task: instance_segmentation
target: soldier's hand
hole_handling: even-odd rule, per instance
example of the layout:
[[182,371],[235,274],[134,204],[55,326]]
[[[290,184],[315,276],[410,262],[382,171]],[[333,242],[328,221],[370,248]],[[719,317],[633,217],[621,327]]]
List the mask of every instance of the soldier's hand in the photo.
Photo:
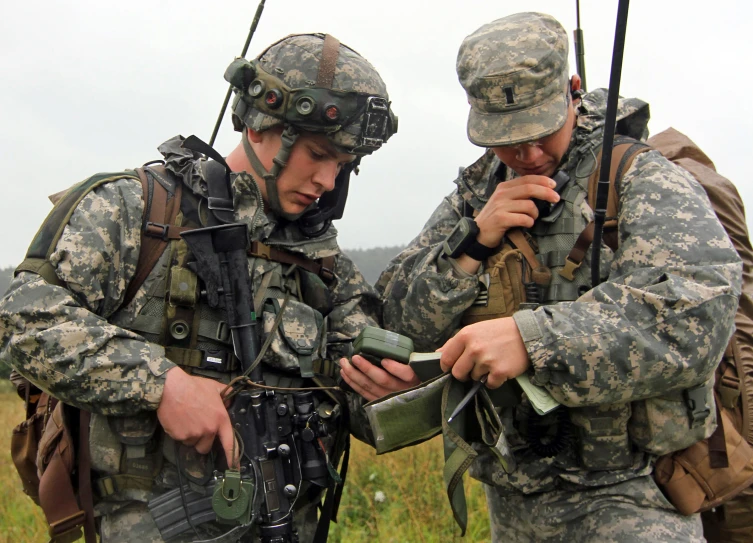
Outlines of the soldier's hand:
[[507,317],[483,321],[464,327],[440,348],[441,354],[440,365],[443,371],[452,370],[453,376],[462,381],[469,379],[480,380],[483,376],[488,374],[486,386],[491,389],[499,387],[507,380],[523,374],[530,365],[528,355],[517,325],[512,317]]
[[178,367],[168,370],[161,401],[157,410],[158,419],[166,433],[174,440],[195,449],[201,454],[209,453],[217,436],[225,452],[228,466],[236,465],[240,447],[234,446],[235,438],[230,419],[221,394],[225,387],[222,383],[199,377],[191,376]]
[[351,362],[344,358],[340,359],[341,374],[344,380],[359,394],[369,401],[380,398],[390,393],[406,389],[420,384],[420,380],[410,366],[390,359],[382,359],[382,369],[358,355],[354,355]]
[[532,227],[539,214],[535,203],[532,199],[544,200],[553,204],[559,201],[560,197],[554,189],[556,183],[548,177],[537,175],[527,175],[498,184],[489,200],[475,219],[480,231],[477,237],[478,242],[489,247],[496,247],[501,241],[504,235],[509,229],[517,227],[528,228]]

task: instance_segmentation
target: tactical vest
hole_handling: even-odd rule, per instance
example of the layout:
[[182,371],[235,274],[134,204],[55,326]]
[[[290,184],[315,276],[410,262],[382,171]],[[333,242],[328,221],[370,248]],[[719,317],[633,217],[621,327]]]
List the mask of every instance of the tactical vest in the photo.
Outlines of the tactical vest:
[[[179,233],[206,224],[206,203],[160,166],[132,171],[96,175],[80,183],[62,195],[33,241],[25,260],[16,270],[38,273],[50,283],[61,284],[49,262],[50,255],[77,205],[88,193],[104,184],[123,179],[141,180],[145,204],[141,252],[135,276],[127,291],[121,307],[108,321],[140,334],[148,341],[164,347],[166,357],[190,373],[227,383],[239,374],[228,325],[222,310],[209,307],[201,295],[199,280],[190,265],[191,255]],[[249,267],[254,285],[254,310],[261,319],[262,338],[261,357],[268,371],[263,375],[268,386],[303,387],[306,379],[332,379],[335,364],[326,358],[327,315],[332,308],[330,287],[335,279],[333,271],[336,256],[339,252],[334,233],[326,233],[315,240],[296,241],[280,240],[274,247],[253,241],[248,251]],[[149,500],[155,476],[160,476],[165,487],[175,486],[176,447],[159,429],[155,412],[131,417],[109,417],[92,413],[90,428],[90,463],[100,478],[91,482],[99,501]],[[324,394],[318,401],[325,419],[330,417],[330,436],[322,440],[336,465],[347,448],[347,432],[342,432],[343,422],[335,420],[344,409],[336,409],[339,398]],[[192,482],[201,482],[214,469],[206,460],[189,456],[183,460],[183,469]],[[315,260],[303,255],[304,249],[324,256]]]
[[[634,453],[637,449],[657,456],[682,449],[709,436],[714,431],[716,418],[713,412],[713,377],[707,383],[690,391],[678,391],[662,396],[634,402],[583,408],[567,408],[570,422],[577,428],[580,463],[585,469],[596,470],[628,468],[634,463]],[[600,145],[590,139],[572,151],[577,158],[566,172],[570,179],[560,191],[561,198],[548,215],[537,220],[530,233],[535,242],[530,244],[536,249],[539,269],[550,271],[550,281],[534,291],[542,305],[576,300],[591,288],[590,267],[591,251],[582,251],[578,259],[572,259],[573,250],[581,236],[593,220],[594,214],[588,199],[589,178],[597,178],[600,161]],[[532,288],[514,284],[513,280],[526,277],[525,259],[513,259],[512,246],[521,244],[511,242],[508,235],[499,252],[484,263],[487,278],[482,275],[479,297],[463,316],[463,323],[468,323],[486,319],[510,316],[519,309],[531,308],[530,298],[507,304],[511,292],[532,292]],[[601,247],[601,279],[606,281],[613,252],[606,244]],[[543,423],[561,424],[550,416]],[[509,265],[514,260],[516,265],[514,273],[510,273]],[[620,165],[615,161],[613,171]],[[507,312],[497,311],[503,306]]]

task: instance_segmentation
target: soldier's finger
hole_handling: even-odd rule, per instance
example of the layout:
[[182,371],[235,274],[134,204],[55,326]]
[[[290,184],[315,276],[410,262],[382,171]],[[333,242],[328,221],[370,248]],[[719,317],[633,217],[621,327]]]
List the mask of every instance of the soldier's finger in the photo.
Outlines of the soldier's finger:
[[472,353],[467,348],[458,358],[452,369],[452,375],[457,379],[461,381],[467,381],[472,374],[475,364]]
[[538,175],[525,175],[504,182],[497,185],[494,191],[509,187],[523,186],[530,185],[538,185],[544,187],[553,188],[557,185],[554,180],[546,176]]
[[390,374],[400,380],[409,383],[417,379],[416,375],[412,368],[408,364],[404,364],[390,359],[382,359],[382,367]]
[[229,417],[221,423],[217,436],[226,455],[226,459],[228,466],[237,466],[240,452],[239,447],[236,441],[232,426]]
[[341,374],[343,378],[354,391],[369,401],[373,400],[379,397],[372,389],[375,385],[371,382],[359,371],[352,366],[347,360],[343,359],[341,362]]
[[211,450],[215,437],[215,433],[207,433],[198,440],[194,447],[199,454],[208,454]]
[[451,369],[456,362],[458,358],[462,353],[464,349],[464,343],[462,339],[462,332],[449,340],[437,351],[441,351],[440,365],[441,369],[445,372]]
[[560,198],[558,193],[550,187],[537,184],[525,184],[513,187],[509,187],[494,193],[493,198],[508,200],[541,199],[555,204]]

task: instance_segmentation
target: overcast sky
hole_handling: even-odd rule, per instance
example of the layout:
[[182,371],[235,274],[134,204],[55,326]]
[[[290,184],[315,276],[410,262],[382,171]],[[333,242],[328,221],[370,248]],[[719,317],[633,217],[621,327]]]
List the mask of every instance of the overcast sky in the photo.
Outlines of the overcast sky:
[[[96,172],[125,170],[159,157],[156,146],[176,134],[194,134],[208,141],[227,86],[223,79],[224,69],[241,50],[256,8],[256,1],[134,0],[123,2],[96,0],[16,2],[4,1],[0,29],[0,149],[3,195],[0,199],[0,266],[16,265],[51,206],[45,198]],[[456,52],[463,38],[485,23],[523,9],[550,13],[560,20],[571,37],[575,24],[575,2],[570,0],[513,2],[420,0],[342,1],[268,0],[249,50],[249,58],[285,34],[317,31],[331,33],[366,57],[382,73],[399,120],[399,131],[384,148],[362,162],[361,175],[353,178],[345,216],[338,224],[341,246],[347,249],[402,244],[411,241],[444,195],[450,191],[459,166],[470,164],[483,151],[468,142],[465,133],[468,105],[455,73]],[[749,209],[753,204],[753,190],[743,161],[753,153],[752,77],[751,72],[753,3],[741,0],[696,1],[634,0],[630,6],[621,95],[641,97],[652,105],[651,133],[673,126],[697,142],[715,162],[719,172],[735,181]],[[589,89],[608,85],[617,0],[583,0],[580,19],[585,33],[587,78]],[[226,116],[215,147],[226,155],[239,140]]]

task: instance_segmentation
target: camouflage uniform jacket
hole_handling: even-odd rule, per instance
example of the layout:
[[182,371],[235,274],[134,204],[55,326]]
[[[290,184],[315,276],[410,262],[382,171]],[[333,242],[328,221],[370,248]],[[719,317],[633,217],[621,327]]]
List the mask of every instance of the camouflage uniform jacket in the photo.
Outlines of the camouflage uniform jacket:
[[[555,457],[541,458],[532,453],[520,431],[520,408],[503,409],[502,416],[506,435],[515,452],[518,469],[506,475],[491,455],[482,453],[471,468],[472,475],[507,492],[539,492],[570,484],[594,486],[612,483],[651,473],[652,455],[634,444],[646,430],[635,422],[637,414],[661,408],[647,404],[662,394],[675,394],[674,405],[682,405],[682,390],[708,382],[731,334],[741,279],[741,262],[716,217],[702,188],[690,175],[670,163],[654,150],[638,156],[619,184],[619,247],[615,254],[607,247],[602,248],[601,268],[603,283],[590,289],[590,260],[577,270],[575,282],[586,286],[567,301],[559,301],[552,285],[543,296],[547,303],[534,310],[519,310],[514,316],[530,358],[533,382],[544,387],[566,407],[570,420],[589,427],[593,441],[584,444],[575,439]],[[489,149],[482,158],[461,173],[455,190],[444,199],[419,234],[390,264],[375,285],[385,298],[384,327],[412,336],[417,350],[435,350],[459,329],[461,317],[479,295],[479,274],[467,275],[442,253],[442,243],[463,214],[466,203],[479,211],[498,183],[514,176]],[[602,139],[606,94],[602,89],[585,96],[579,108],[577,126],[562,168],[570,174],[564,211],[542,230],[539,220],[529,232],[540,246],[557,244],[566,255],[583,227],[594,217],[576,169],[594,158]],[[645,137],[649,106],[638,99],[620,100],[618,132],[638,138]],[[583,223],[574,234],[544,239],[544,233],[568,230],[567,221]],[[556,267],[549,261],[557,287],[565,281],[558,276]],[[606,426],[619,428],[618,435],[598,431]],[[682,427],[667,425],[666,431],[683,432]]]
[[[96,417],[107,416],[129,417],[155,411],[159,405],[167,371],[176,365],[165,357],[165,348],[134,331],[157,290],[164,292],[172,248],[166,250],[129,305],[122,307],[124,295],[138,263],[144,206],[140,181],[132,179],[120,179],[97,187],[82,200],[71,217],[50,259],[58,276],[69,288],[50,285],[37,275],[25,272],[18,275],[0,304],[0,356],[25,377],[63,402],[91,411]],[[333,284],[329,285],[333,308],[327,318],[294,297],[289,301],[274,340],[264,359],[268,369],[286,370],[293,378],[298,374],[296,344],[314,348],[314,353],[333,361],[349,352],[351,341],[364,326],[377,324],[379,306],[377,295],[349,258],[340,252],[333,226],[314,240],[304,237],[296,225],[265,214],[258,187],[248,173],[231,174],[236,220],[248,224],[251,238],[273,247],[299,253],[313,259],[336,254]],[[166,141],[159,149],[165,157],[167,169],[184,182],[184,188],[205,199],[204,162],[182,147],[180,137]],[[263,278],[270,272],[280,272],[280,263],[258,258],[249,260],[253,293],[257,293]],[[105,452],[98,466],[96,432],[92,431],[93,466],[107,472],[109,461]],[[283,301],[280,291],[270,284],[267,295],[277,299],[277,311]],[[264,342],[275,316],[264,312]],[[131,498],[144,499],[143,494],[130,493]],[[229,381],[230,373],[215,377]]]

